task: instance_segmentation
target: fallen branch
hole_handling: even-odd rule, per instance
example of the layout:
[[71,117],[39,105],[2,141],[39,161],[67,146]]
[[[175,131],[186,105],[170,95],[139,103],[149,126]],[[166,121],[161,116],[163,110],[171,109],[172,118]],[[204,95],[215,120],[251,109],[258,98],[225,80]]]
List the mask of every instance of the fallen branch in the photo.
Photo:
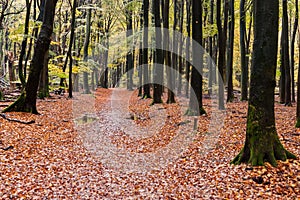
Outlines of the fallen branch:
[[22,121],[20,120],[7,118],[5,114],[0,113],[0,116],[5,119],[11,122],[16,122],[24,124],[31,124],[36,122],[34,120],[28,121]]

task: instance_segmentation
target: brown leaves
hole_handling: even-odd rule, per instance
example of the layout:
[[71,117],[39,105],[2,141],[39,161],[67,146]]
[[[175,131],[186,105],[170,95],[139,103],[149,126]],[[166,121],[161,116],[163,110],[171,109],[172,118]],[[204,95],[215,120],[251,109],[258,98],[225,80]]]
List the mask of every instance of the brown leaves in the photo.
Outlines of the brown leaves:
[[[34,124],[25,125],[0,118],[0,142],[1,147],[13,146],[15,148],[5,151],[0,149],[0,198],[5,199],[39,199],[43,198],[56,199],[62,198],[69,199],[194,199],[212,198],[231,199],[261,198],[266,199],[295,199],[300,198],[300,160],[278,161],[278,168],[274,168],[267,164],[263,167],[253,167],[245,165],[235,166],[228,164],[239,151],[243,145],[245,136],[247,104],[243,102],[230,103],[226,112],[225,124],[217,138],[213,147],[204,152],[203,143],[208,134],[208,124],[211,117],[212,110],[207,99],[203,100],[208,115],[198,117],[198,132],[193,141],[182,154],[178,154],[175,160],[170,160],[165,168],[138,173],[116,171],[103,164],[102,158],[88,151],[83,144],[84,132],[79,129],[75,130],[73,120],[87,113],[96,112],[101,130],[112,130],[108,126],[117,125],[104,120],[104,115],[110,111],[109,98],[113,91],[100,88],[95,95],[95,104],[90,105],[90,97],[82,101],[75,95],[75,100],[58,99],[46,101],[38,101],[38,109],[42,115],[34,115],[23,113],[8,113],[6,117],[24,121],[36,120]],[[126,112],[137,115],[135,119],[123,119],[127,129],[106,133],[112,144],[121,149],[142,154],[146,152],[155,152],[168,145],[176,136],[176,130],[185,126],[179,124],[185,121],[184,116],[179,115],[178,104],[150,107],[151,100],[141,100],[134,95],[130,99],[130,106],[125,108]],[[295,116],[295,107],[286,107],[276,104],[276,124],[279,135],[284,145],[299,157],[300,130],[294,128]],[[133,124],[144,128],[158,126],[158,131],[143,137],[134,137],[127,132]],[[77,111],[72,113],[72,103],[76,103],[80,103]],[[80,125],[84,129],[90,125]],[[164,117],[160,118],[161,113],[164,113]]]

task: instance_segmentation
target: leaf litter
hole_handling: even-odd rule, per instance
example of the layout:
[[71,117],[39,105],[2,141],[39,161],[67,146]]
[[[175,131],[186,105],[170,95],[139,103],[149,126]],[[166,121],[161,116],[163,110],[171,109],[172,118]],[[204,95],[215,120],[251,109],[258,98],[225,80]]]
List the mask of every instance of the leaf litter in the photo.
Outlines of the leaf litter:
[[[52,97],[56,100],[43,101],[38,99],[38,109],[41,115],[34,115],[26,113],[7,113],[6,118],[24,121],[36,121],[31,124],[24,124],[0,118],[0,146],[4,148],[10,146],[14,147],[7,150],[0,150],[0,198],[5,199],[145,199],[243,199],[249,198],[276,199],[300,199],[300,164],[299,160],[278,161],[278,167],[274,168],[267,164],[263,167],[254,167],[247,165],[236,166],[228,164],[242,148],[245,137],[247,109],[247,102],[236,102],[227,104],[225,123],[218,137],[213,149],[203,154],[201,147],[204,141],[208,128],[207,124],[210,117],[210,108],[206,107],[208,115],[198,117],[198,129],[195,138],[182,155],[178,155],[177,159],[170,161],[165,168],[158,170],[154,169],[148,172],[134,173],[130,172],[126,173],[115,170],[106,166],[97,155],[89,151],[83,143],[85,135],[76,128],[74,119],[88,113],[87,110],[96,110],[101,125],[101,119],[110,108],[108,102],[113,90],[97,89],[94,97],[95,101],[95,108],[91,107],[89,100],[82,101],[83,96],[79,94],[82,111],[77,112],[78,116],[74,116],[72,112],[72,103],[80,100],[75,97],[72,101],[65,98]],[[163,109],[169,114],[159,132],[144,138],[135,138],[121,130],[107,133],[113,144],[120,148],[139,153],[151,152],[164,146],[174,137],[174,133],[182,121],[182,116],[176,116],[178,105],[168,105],[164,104],[158,109]],[[295,107],[286,107],[277,103],[275,107],[277,130],[282,143],[300,158],[300,130],[294,128],[295,118]],[[151,127],[151,119],[155,118],[152,114],[150,106],[151,100],[147,99],[140,99],[135,95],[130,100],[130,106],[127,112],[134,117],[128,122],[143,127]],[[114,122],[103,121],[102,127],[111,126]],[[208,105],[208,100],[204,98],[204,104]]]

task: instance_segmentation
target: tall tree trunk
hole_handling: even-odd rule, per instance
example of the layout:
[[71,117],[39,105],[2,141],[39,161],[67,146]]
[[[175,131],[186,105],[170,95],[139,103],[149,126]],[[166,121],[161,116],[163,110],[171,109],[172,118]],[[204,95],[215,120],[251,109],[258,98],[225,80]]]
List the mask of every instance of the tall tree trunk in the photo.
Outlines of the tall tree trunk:
[[219,109],[221,110],[225,109],[224,100],[224,83],[223,85],[224,78],[223,80],[224,76],[223,70],[225,65],[225,51],[226,38],[224,38],[224,31],[222,27],[221,14],[221,0],[217,0],[216,11],[217,9],[216,17],[218,33],[218,45],[219,49],[218,64],[218,73],[219,71],[218,80],[218,85],[219,83],[218,92],[218,101]]
[[295,0],[295,9],[296,9],[294,25],[293,30],[291,42],[291,51],[290,49],[291,55],[291,74],[292,92],[292,102],[295,102],[295,82],[294,78],[295,68],[295,62],[294,58],[295,50],[295,43],[296,35],[298,28],[298,20],[299,16],[298,5],[298,0]]
[[30,112],[35,114],[39,113],[37,111],[36,104],[37,92],[39,81],[40,75],[43,68],[43,63],[46,53],[48,50],[50,45],[52,32],[53,32],[53,26],[55,13],[55,9],[57,0],[47,0],[45,4],[45,10],[42,27],[36,42],[35,46],[34,53],[30,68],[30,71],[25,90],[17,100],[2,112],[15,111],[19,111]]
[[186,39],[186,73],[185,71],[186,78],[186,82],[185,93],[187,98],[189,97],[189,93],[190,69],[190,61],[189,63],[190,57],[190,45],[191,27],[191,0],[186,0],[186,12],[187,34],[188,37]]
[[143,89],[144,95],[143,93],[143,98],[151,98],[150,92],[149,75],[148,71],[149,67],[148,62],[148,35],[149,17],[149,0],[143,0],[143,9],[144,7],[143,14],[144,27],[143,34],[143,81],[144,81],[143,85]]
[[[90,41],[91,27],[91,9],[88,9],[86,15],[86,27],[85,38],[83,54],[84,60],[86,63],[88,60],[88,49]],[[84,72],[83,75],[83,80],[84,94],[88,94],[92,93],[90,91],[88,77],[88,72]]]
[[234,4],[234,0],[230,0],[230,12],[229,31],[228,50],[227,69],[227,102],[232,102],[234,98],[233,87],[233,63],[234,41],[234,37],[235,21]]
[[29,32],[29,25],[30,15],[30,11],[32,0],[26,0],[26,12],[25,23],[24,28],[25,26],[24,33],[24,37],[22,42],[20,55],[19,60],[19,78],[21,82],[23,88],[25,87],[25,83],[26,81],[24,76],[23,63],[24,58],[26,53],[27,41],[27,36]]
[[74,41],[75,33],[75,29],[76,23],[75,25],[76,16],[77,0],[73,0],[72,12],[71,27],[71,33],[70,37],[69,46],[68,50],[67,55],[69,58],[70,59],[69,64],[69,92],[68,97],[71,98],[73,97],[73,85],[72,78],[73,72],[72,68],[73,64],[72,50]]
[[[179,35],[175,32],[177,32],[178,20],[178,0],[174,0],[173,4],[174,8],[173,17],[174,15],[173,25],[172,50],[173,51],[171,55],[172,55],[171,65],[174,73],[175,70],[176,71],[178,71],[178,45],[179,39],[177,36]],[[175,73],[172,74],[173,80],[172,80],[174,87],[175,88],[177,84],[177,78],[175,74]]]
[[246,59],[246,17],[245,4],[246,0],[240,0],[240,47],[241,65],[241,100],[244,101],[248,99],[248,65]]
[[289,52],[289,39],[288,32],[289,34],[288,27],[288,21],[287,4],[287,0],[283,0],[282,2],[283,18],[283,52],[282,50],[283,56],[283,62],[285,70],[285,105],[288,106],[292,106],[291,101],[291,76],[290,71]]
[[[297,98],[296,113],[296,123],[295,127],[298,128],[300,128],[300,68],[298,68],[297,81]],[[300,63],[300,52],[299,50],[298,57],[298,63]],[[298,48],[300,48],[300,41],[298,44]]]
[[183,69],[184,65],[182,56],[181,56],[183,53],[183,34],[184,16],[184,0],[181,0],[179,8],[180,8],[179,17],[180,20],[179,25],[179,30],[180,34],[179,41],[179,52],[178,64],[179,62],[178,71],[178,76],[179,74],[178,81],[178,86],[177,91],[178,95],[181,95],[182,91],[182,77]]
[[[126,34],[127,40],[127,47],[126,64],[126,68],[127,74],[126,72],[127,80],[127,89],[129,90],[133,90],[133,68],[134,56],[132,51],[131,53],[131,50],[129,42],[131,42],[129,38],[132,36],[133,32],[133,24],[132,13],[132,9],[129,7],[131,6],[126,6],[130,8],[126,8],[126,16],[127,30]],[[132,0],[129,0],[128,3],[129,5]]]
[[166,70],[167,76],[167,85],[168,89],[167,90],[168,92],[167,103],[172,104],[170,103],[175,103],[175,97],[173,92],[174,90],[173,77],[174,79],[173,75],[171,63],[171,55],[170,51],[166,51],[166,49],[168,49],[170,43],[169,26],[169,10],[170,2],[169,0],[165,0],[164,3],[164,17],[163,21],[164,25],[163,24],[164,30],[164,40],[163,38],[164,44],[164,56],[165,64],[167,68]]
[[154,0],[154,8],[155,28],[155,46],[156,44],[155,51],[155,55],[154,70],[154,74],[153,78],[154,82],[153,95],[153,103],[151,104],[162,103],[162,91],[163,67],[163,60],[162,41],[161,21],[160,12],[160,0]]
[[[210,96],[212,93],[212,89],[214,81],[215,83],[215,79],[216,73],[214,63],[212,62],[213,60],[213,50],[214,46],[213,37],[215,36],[210,35],[209,38],[209,53],[210,57],[209,62],[209,75],[208,92]],[[214,0],[210,0],[210,9],[209,20],[209,24],[212,25],[214,24]]]
[[281,143],[277,134],[275,123],[274,102],[275,76],[276,71],[278,36],[278,26],[279,4],[278,0],[266,0],[262,1],[258,0],[254,0],[254,33],[253,56],[253,64],[251,73],[250,92],[247,121],[246,138],[244,147],[238,155],[232,162],[233,164],[250,163],[255,166],[258,165],[264,165],[265,160],[274,166],[278,166],[276,160],[281,160],[285,161],[288,158],[297,158],[285,149]]
[[203,55],[202,42],[203,38],[202,27],[202,2],[197,0],[193,0],[192,3],[192,36],[193,40],[192,49],[192,55],[193,63],[191,75],[191,89],[190,93],[191,97],[189,103],[189,109],[187,113],[189,115],[201,115],[206,113],[203,107],[202,96],[202,89],[203,91],[202,84],[203,78],[201,73],[203,73]]
[[[144,36],[140,35],[139,51],[138,58],[139,62],[138,71],[139,81],[138,96],[141,97],[142,97],[143,93],[143,85],[142,87],[143,79],[143,65],[142,67],[143,63],[143,37]],[[143,29],[142,27],[143,25],[143,14],[140,14],[140,31],[144,30]],[[144,6],[142,6],[142,10],[144,10]]]

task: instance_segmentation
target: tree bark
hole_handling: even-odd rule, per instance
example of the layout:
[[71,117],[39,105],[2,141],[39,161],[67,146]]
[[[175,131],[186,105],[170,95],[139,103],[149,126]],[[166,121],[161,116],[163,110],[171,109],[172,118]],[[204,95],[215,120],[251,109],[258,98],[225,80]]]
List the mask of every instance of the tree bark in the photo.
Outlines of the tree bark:
[[[129,39],[131,35],[132,37],[133,31],[133,25],[132,12],[131,8],[126,8],[126,16],[127,30],[126,34],[127,40],[127,52],[128,50],[126,57],[126,68],[127,74],[126,72],[127,80],[127,89],[131,91],[132,89],[133,91],[133,79],[134,57],[130,47],[130,41]],[[128,4],[129,3],[133,0],[128,0]]]
[[245,38],[246,30],[246,20],[245,1],[247,0],[240,0],[240,47],[241,65],[241,100],[243,101],[248,100],[248,66],[246,56],[246,36]]
[[20,55],[19,60],[19,78],[21,82],[23,89],[25,86],[26,81],[25,79],[23,67],[23,61],[26,53],[27,41],[27,36],[29,32],[29,25],[30,15],[30,11],[32,0],[26,0],[26,11],[25,24],[24,37],[22,42]]
[[[87,62],[88,62],[88,49],[90,41],[91,27],[91,9],[88,9],[86,15],[86,32],[84,46],[84,52],[83,50],[84,56],[84,61]],[[88,72],[84,72],[83,75],[83,80],[84,94],[90,94],[91,92],[89,87]]]
[[227,69],[227,102],[232,102],[234,98],[233,87],[233,63],[234,43],[234,37],[235,21],[234,4],[234,0],[230,0],[230,18],[231,18],[229,22],[229,31],[228,50]]
[[282,54],[283,52],[283,63],[285,71],[285,105],[288,106],[292,106],[291,101],[291,77],[289,57],[289,40],[288,21],[287,4],[287,0],[283,0],[282,2],[283,18],[283,49]]
[[154,74],[153,78],[154,82],[153,87],[153,100],[152,104],[162,103],[162,92],[163,66],[163,60],[162,41],[161,21],[160,12],[160,0],[154,0],[154,9],[155,29],[155,45],[156,43],[155,51],[155,55],[154,70]]
[[255,166],[258,165],[264,165],[265,161],[270,163],[273,166],[277,166],[277,160],[282,160],[284,161],[289,158],[296,158],[294,155],[286,150],[281,143],[277,134],[275,124],[274,101],[275,77],[277,57],[279,4],[278,0],[268,0],[262,1],[258,0],[254,0],[254,33],[253,56],[253,64],[251,73],[250,94],[248,105],[248,110],[246,136],[245,144],[242,150],[232,162],[234,164],[249,163]]
[[187,23],[186,27],[187,31],[186,46],[186,74],[185,72],[186,78],[186,83],[185,92],[187,99],[189,96],[190,72],[190,61],[189,63],[190,57],[190,45],[191,27],[191,0],[186,0],[186,19]]
[[290,49],[291,55],[291,72],[292,94],[292,102],[295,102],[295,82],[294,78],[295,68],[295,62],[294,58],[295,50],[295,43],[296,35],[298,28],[298,20],[299,16],[298,5],[298,0],[295,0],[295,6],[296,12],[294,24],[292,36],[291,43],[291,51]]
[[144,81],[143,85],[143,89],[144,95],[143,93],[143,98],[151,98],[150,92],[149,75],[148,70],[149,72],[148,59],[148,35],[149,17],[149,0],[143,0],[143,9],[144,7],[143,14],[144,27],[143,34],[143,81]]
[[226,33],[225,24],[226,20],[224,18],[224,28],[222,27],[221,14],[221,0],[217,0],[216,10],[217,10],[216,16],[217,20],[218,38],[218,46],[219,50],[218,63],[218,72],[219,70],[218,79],[218,86],[219,84],[218,91],[218,105],[220,110],[224,110],[225,109],[224,100],[224,74],[225,58],[225,54],[226,50],[225,46],[226,42]]
[[192,36],[193,40],[192,49],[192,55],[193,63],[191,75],[191,89],[190,93],[191,97],[189,103],[189,108],[187,112],[188,115],[201,115],[206,113],[203,107],[202,94],[202,89],[203,91],[202,84],[203,78],[201,73],[203,72],[203,52],[202,48],[201,50],[203,37],[202,32],[202,2],[197,0],[193,0],[192,3]]
[[170,48],[168,48],[168,47],[170,43],[169,22],[169,10],[170,2],[169,0],[165,0],[164,3],[164,16],[163,20],[164,34],[164,40],[163,38],[164,44],[164,56],[165,64],[167,68],[166,70],[167,78],[167,102],[168,104],[175,103],[175,97],[173,91],[174,91],[173,76],[171,62],[171,55],[170,51],[165,50]]

